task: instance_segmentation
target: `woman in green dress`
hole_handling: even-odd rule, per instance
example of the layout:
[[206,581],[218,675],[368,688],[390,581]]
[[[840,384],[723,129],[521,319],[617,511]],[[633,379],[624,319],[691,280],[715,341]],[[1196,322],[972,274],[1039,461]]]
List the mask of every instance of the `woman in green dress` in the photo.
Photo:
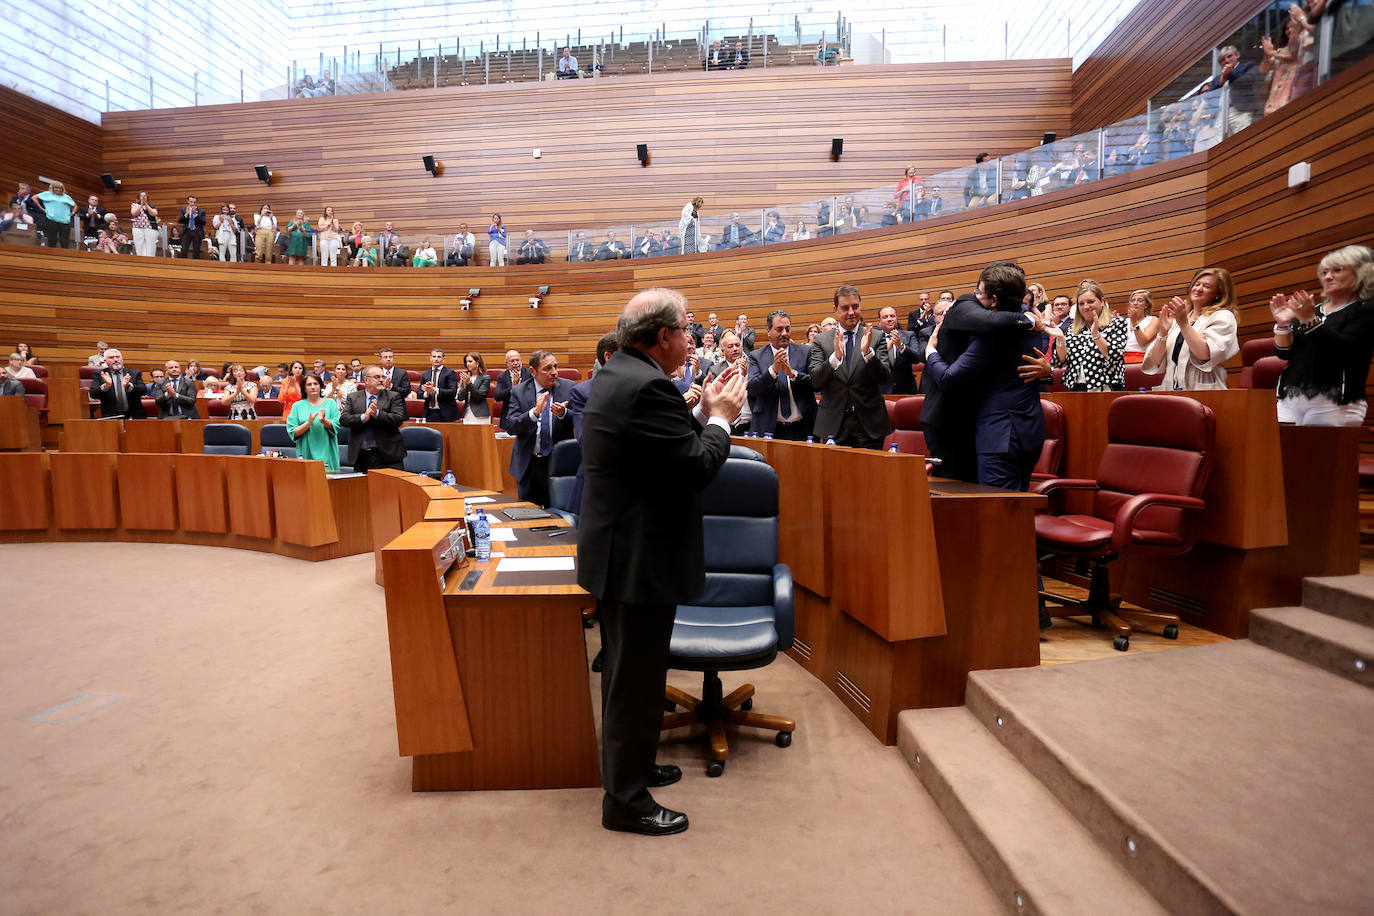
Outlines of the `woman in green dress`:
[[299,458],[324,461],[327,472],[337,471],[339,467],[339,454],[337,436],[339,417],[339,406],[333,399],[323,397],[323,382],[316,373],[307,373],[304,378],[305,397],[293,405],[286,422],[290,434],[296,442],[297,454]]
[[298,209],[293,220],[285,227],[289,237],[288,252],[289,263],[293,265],[303,265],[307,257],[312,228],[303,210]]

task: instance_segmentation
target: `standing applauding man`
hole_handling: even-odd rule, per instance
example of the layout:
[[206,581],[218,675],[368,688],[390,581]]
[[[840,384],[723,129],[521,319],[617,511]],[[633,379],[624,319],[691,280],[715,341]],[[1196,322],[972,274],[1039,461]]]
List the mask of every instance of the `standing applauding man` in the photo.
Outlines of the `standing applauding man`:
[[891,377],[887,354],[887,339],[876,327],[862,324],[860,315],[861,293],[855,286],[838,287],[833,296],[835,329],[815,336],[809,358],[809,370],[813,386],[822,393],[814,429],[817,437],[823,439],[833,436],[839,445],[879,450],[891,426],[880,388]]
[[603,635],[603,827],[647,835],[675,834],[688,829],[687,815],[659,806],[648,790],[680,780],[680,768],[654,764],[662,713],[669,647],[676,606],[697,596],[705,584],[703,535],[699,491],[711,481],[729,454],[729,422],[740,413],[745,397],[745,377],[733,367],[705,386],[699,406],[691,413],[668,375],[684,364],[691,343],[684,296],[673,290],[654,288],[637,294],[626,307],[616,325],[620,348],[597,374],[582,420],[584,487],[579,524],[579,584],[598,599]]
[[399,429],[408,418],[403,395],[388,389],[388,379],[381,367],[372,364],[364,372],[365,388],[354,392],[344,399],[340,414],[340,424],[350,429],[348,449],[348,465],[361,473],[373,468],[404,469],[406,449]]

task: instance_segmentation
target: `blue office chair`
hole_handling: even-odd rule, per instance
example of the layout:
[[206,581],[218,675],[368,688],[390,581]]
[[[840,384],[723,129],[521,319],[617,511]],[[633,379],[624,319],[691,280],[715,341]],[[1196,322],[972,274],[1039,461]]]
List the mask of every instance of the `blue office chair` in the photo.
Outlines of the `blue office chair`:
[[759,452],[753,449],[735,444],[731,444],[728,458],[740,458],[758,461],[766,461],[763,455]]
[[251,451],[251,431],[244,425],[232,423],[223,423],[221,424],[207,424],[203,430],[203,453],[208,454],[235,455],[248,456]]
[[339,449],[339,471],[343,473],[350,473],[354,470],[348,463],[348,447],[350,431],[349,428],[339,425],[336,430],[337,442]]
[[548,460],[550,511],[554,512],[575,526],[578,520],[577,512],[581,495],[577,477],[581,461],[580,441],[573,439],[557,442]]
[[287,424],[268,424],[260,428],[260,454],[264,454],[269,451],[277,451],[287,458],[297,458],[296,444],[289,433]]
[[443,439],[440,431],[424,426],[405,426],[400,430],[407,453],[403,463],[404,470],[438,479],[443,478]]
[[711,759],[706,770],[708,777],[722,775],[729,752],[724,727],[726,723],[775,730],[778,747],[790,746],[795,720],[751,712],[755,686],[746,683],[724,697],[719,672],[762,668],[793,644],[793,584],[790,569],[778,561],[778,478],[773,468],[764,462],[747,458],[729,458],[702,494],[704,521],[706,581],[702,594],[692,603],[678,606],[670,646],[670,668],[703,672],[703,695],[699,699],[669,685],[666,699],[685,710],[667,714],[662,723],[663,730],[701,723],[707,725]]

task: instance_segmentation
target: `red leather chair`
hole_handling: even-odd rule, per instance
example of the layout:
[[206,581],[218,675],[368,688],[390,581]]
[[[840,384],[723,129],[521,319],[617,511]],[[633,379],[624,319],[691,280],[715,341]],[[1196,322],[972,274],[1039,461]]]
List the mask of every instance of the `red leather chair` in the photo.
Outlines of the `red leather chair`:
[[1125,370],[1124,387],[1126,391],[1138,392],[1155,388],[1163,379],[1163,375],[1152,375],[1145,372],[1141,364],[1125,364]]
[[154,398],[144,397],[141,400],[145,414],[148,419],[154,419],[158,417],[159,408]]
[[571,380],[575,382],[581,382],[583,377],[581,371],[575,368],[559,368],[558,373],[559,377]]
[[884,440],[884,450],[896,444],[900,453],[929,456],[930,452],[922,430],[920,420],[924,399],[923,394],[886,401],[894,429]]
[[1114,401],[1108,411],[1108,442],[1094,479],[1050,479],[1034,487],[1045,494],[1068,489],[1092,491],[1092,514],[1046,514],[1035,517],[1038,554],[1070,556],[1088,560],[1092,571],[1088,598],[1078,599],[1041,592],[1043,598],[1066,609],[1055,616],[1091,615],[1094,625],[1105,625],[1115,630],[1114,648],[1127,650],[1132,626],[1124,618],[1133,617],[1164,624],[1163,636],[1177,639],[1179,617],[1171,614],[1120,609],[1120,596],[1110,594],[1108,564],[1127,550],[1158,555],[1178,555],[1190,551],[1197,538],[1197,520],[1205,504],[1201,497],[1209,476],[1215,437],[1215,418],[1210,408],[1188,397],[1167,395],[1127,395]]
[[39,365],[34,365],[30,367],[38,379],[46,380],[49,376],[49,371],[46,367]]
[[896,427],[895,412],[895,406],[898,399],[889,398],[885,398],[884,403],[890,424]]
[[1044,416],[1046,434],[1040,457],[1032,473],[1032,482],[1056,478],[1061,472],[1063,460],[1066,426],[1062,407],[1058,403],[1041,398],[1041,404]]
[[1247,371],[1250,373],[1250,387],[1256,389],[1264,389],[1276,391],[1279,378],[1287,364],[1286,360],[1274,355],[1259,358]]
[[46,422],[48,406],[48,386],[45,380],[38,378],[25,378],[19,380],[23,385],[25,392],[24,399],[26,406],[36,408],[40,414],[40,422]]
[[412,398],[404,401],[408,418],[413,421],[422,419],[424,415],[424,401],[417,398]]
[[1255,384],[1253,377],[1253,368],[1258,361],[1266,357],[1274,357],[1274,338],[1270,337],[1258,338],[1244,342],[1241,347],[1242,369],[1239,376],[1236,387],[1245,388],[1264,387]]
[[81,366],[78,370],[79,378],[82,382],[82,388],[88,388],[90,382],[93,378],[96,371],[96,367],[88,366]]
[[246,380],[251,381],[255,383],[259,381],[259,376],[257,372],[252,370],[245,370],[245,376]]
[[408,378],[413,387],[421,381],[422,373],[415,370],[405,370]]
[[1063,392],[1068,390],[1063,381],[1063,375],[1064,371],[1063,367],[1057,367],[1052,369],[1052,380],[1048,390],[1059,392]]
[[202,403],[205,403],[207,408],[206,413],[208,417],[213,418],[228,417],[229,413],[229,406],[216,398],[210,399],[202,399]]
[[254,404],[255,412],[259,418],[272,417],[280,417],[284,415],[283,405],[280,399],[262,398],[258,398]]

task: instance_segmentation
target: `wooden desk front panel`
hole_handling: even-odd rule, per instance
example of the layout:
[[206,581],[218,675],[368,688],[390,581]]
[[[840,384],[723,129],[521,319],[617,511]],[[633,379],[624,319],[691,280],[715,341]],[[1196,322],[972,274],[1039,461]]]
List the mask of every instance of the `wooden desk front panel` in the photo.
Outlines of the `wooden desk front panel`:
[[818,595],[830,596],[832,587],[831,500],[827,498],[827,480],[824,469],[825,447],[812,444],[775,440],[735,439],[736,443],[761,451],[777,472],[779,480],[779,556],[792,570],[794,581]]
[[226,463],[220,455],[176,455],[176,487],[181,529],[189,531],[226,534],[230,529],[224,467]]
[[338,541],[339,537],[330,502],[323,462],[317,461],[251,459],[264,461],[269,467],[272,496],[277,538],[289,544],[311,547],[316,547]]
[[116,453],[122,451],[122,429],[124,420],[77,420],[63,424],[60,446],[61,452],[74,453]]
[[119,518],[116,475],[116,455],[111,453],[79,454],[56,453],[48,456],[50,464],[55,526],[61,529],[114,529],[119,527]]
[[133,453],[175,453],[180,451],[181,430],[182,420],[126,420],[123,451]]
[[39,451],[42,445],[38,410],[26,406],[24,398],[11,396],[12,397],[0,397],[0,451]]
[[452,469],[459,484],[500,492],[504,484],[502,472],[502,461],[495,436],[497,427],[490,424],[480,425],[456,423],[430,424],[444,435],[445,451],[445,468]]
[[224,473],[229,514],[229,531],[240,536],[261,539],[272,539],[275,530],[270,469],[271,461],[249,457],[227,456],[203,456],[225,458],[221,463]]
[[129,454],[117,456],[117,465],[121,526],[127,529],[169,531],[177,530],[179,524],[174,473],[175,456],[168,454]]
[[26,531],[48,529],[52,523],[52,506],[49,458],[46,454],[14,452],[0,455],[0,531]]

